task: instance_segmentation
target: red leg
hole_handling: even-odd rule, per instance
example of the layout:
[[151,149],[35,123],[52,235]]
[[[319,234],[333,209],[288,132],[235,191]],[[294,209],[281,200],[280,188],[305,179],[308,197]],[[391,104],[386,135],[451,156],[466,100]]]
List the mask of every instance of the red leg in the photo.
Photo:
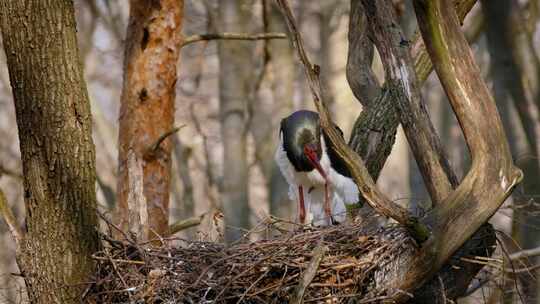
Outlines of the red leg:
[[328,182],[325,182],[325,192],[324,209],[325,213],[328,219],[332,217],[330,202],[329,191],[329,187]]
[[305,223],[306,213],[305,209],[303,192],[303,188],[301,185],[298,187],[299,195],[299,219],[301,224],[303,224]]

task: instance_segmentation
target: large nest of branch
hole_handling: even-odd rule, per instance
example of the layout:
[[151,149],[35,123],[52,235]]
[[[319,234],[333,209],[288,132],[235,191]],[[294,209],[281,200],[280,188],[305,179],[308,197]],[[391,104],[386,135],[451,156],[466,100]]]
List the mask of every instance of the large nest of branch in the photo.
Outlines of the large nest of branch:
[[[386,271],[405,251],[415,250],[415,243],[403,228],[393,227],[370,229],[361,224],[350,224],[335,227],[310,229],[272,239],[235,245],[228,247],[216,243],[183,241],[183,246],[151,246],[108,240],[111,246],[94,256],[98,264],[98,277],[85,299],[92,303],[234,303],[288,303],[302,292],[299,283],[307,280],[306,275],[310,269],[316,273],[303,293],[304,303],[336,303],[347,302],[353,298],[377,302],[391,295],[392,291],[382,290],[376,286]],[[326,250],[318,264],[313,263],[314,255],[322,246]]]

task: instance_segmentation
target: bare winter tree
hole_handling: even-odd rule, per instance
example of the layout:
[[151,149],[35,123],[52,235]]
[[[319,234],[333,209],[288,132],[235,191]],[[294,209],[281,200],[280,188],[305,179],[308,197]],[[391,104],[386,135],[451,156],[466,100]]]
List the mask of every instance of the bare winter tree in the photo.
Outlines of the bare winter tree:
[[[98,249],[95,183],[95,153],[91,133],[90,106],[78,52],[73,4],[71,1],[3,1],[0,5],[0,23],[15,104],[23,168],[26,215],[26,231],[22,231],[7,209],[0,207],[16,240],[18,265],[25,280],[30,303],[79,303],[80,296],[94,271],[94,265],[90,255]],[[0,193],[0,202],[4,198]]]
[[168,234],[169,199],[171,176],[171,156],[172,142],[169,136],[177,130],[173,127],[174,119],[175,86],[177,79],[177,66],[181,41],[181,30],[183,15],[183,1],[163,0],[165,1],[131,1],[129,25],[127,31],[124,65],[124,78],[119,121],[119,159],[117,220],[122,228],[133,232],[141,238],[147,239]]

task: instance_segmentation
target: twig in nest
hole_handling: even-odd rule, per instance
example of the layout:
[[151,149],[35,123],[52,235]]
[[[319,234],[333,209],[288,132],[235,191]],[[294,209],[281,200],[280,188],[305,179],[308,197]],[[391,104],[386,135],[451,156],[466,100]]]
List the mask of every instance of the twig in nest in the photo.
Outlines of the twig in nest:
[[128,295],[130,299],[130,303],[132,300],[132,296],[129,288],[124,278],[120,272],[119,273],[118,267],[117,267],[115,262],[112,258],[109,253],[107,253],[107,257],[113,268],[113,269],[121,281],[124,286],[126,291],[128,291]]
[[299,285],[295,288],[295,293],[290,303],[293,304],[299,304],[303,302],[303,298],[305,293],[305,291],[317,273],[320,264],[325,254],[328,250],[328,247],[325,246],[321,240],[314,251],[314,255],[308,267],[302,276]]
[[268,269],[256,280],[248,287],[237,302],[237,304],[243,303],[242,302],[242,301],[248,293],[253,287],[257,285],[257,283],[267,275],[269,271],[269,269]]
[[[92,256],[93,259],[98,260],[107,261],[111,262],[111,265],[114,262],[125,263],[130,264],[143,265],[147,264],[143,261],[134,260],[118,259],[112,259],[110,256],[106,257],[101,257],[94,254]],[[116,267],[116,265],[113,266]]]
[[214,33],[193,35],[186,38],[184,40],[181,47],[183,47],[189,44],[201,41],[216,40],[257,40],[280,39],[285,39],[287,38],[286,34],[282,33],[275,33],[270,33],[251,34],[243,33]]
[[136,246],[136,242],[133,238],[128,236],[123,230],[108,219],[103,213],[98,210],[97,211],[97,212],[99,216],[102,220],[106,222],[109,227],[112,227],[122,235],[126,241],[128,241],[131,245]]

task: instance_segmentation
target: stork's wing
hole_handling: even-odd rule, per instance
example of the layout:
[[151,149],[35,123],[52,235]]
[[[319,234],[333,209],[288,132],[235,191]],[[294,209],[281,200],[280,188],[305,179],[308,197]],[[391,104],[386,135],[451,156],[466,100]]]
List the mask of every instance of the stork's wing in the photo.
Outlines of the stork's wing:
[[[327,134],[323,128],[323,136],[327,149],[327,153],[329,157],[331,164],[335,171],[344,176],[349,178],[352,176],[345,162],[335,151],[335,147]],[[343,132],[338,126],[334,124],[334,126],[338,132],[343,139]]]

